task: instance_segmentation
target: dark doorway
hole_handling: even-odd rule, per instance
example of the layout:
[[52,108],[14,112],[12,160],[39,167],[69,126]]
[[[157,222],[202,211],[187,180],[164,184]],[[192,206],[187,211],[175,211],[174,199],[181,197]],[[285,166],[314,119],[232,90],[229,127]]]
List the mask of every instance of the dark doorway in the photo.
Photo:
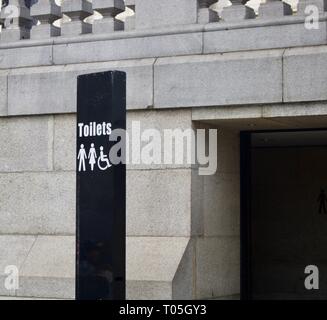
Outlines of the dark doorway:
[[243,299],[276,299],[280,300],[289,299],[327,299],[327,130],[310,130],[296,131],[291,130],[286,132],[277,131],[255,132],[241,132],[241,275],[241,294]]

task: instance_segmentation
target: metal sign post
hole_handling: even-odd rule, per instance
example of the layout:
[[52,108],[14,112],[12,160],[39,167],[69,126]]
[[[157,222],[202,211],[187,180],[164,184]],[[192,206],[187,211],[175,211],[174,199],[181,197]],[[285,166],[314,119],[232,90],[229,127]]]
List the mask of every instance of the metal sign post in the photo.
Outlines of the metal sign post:
[[[77,109],[77,151],[76,155],[77,189],[77,202],[76,285],[76,298],[80,300],[91,299],[125,299],[125,241],[126,233],[125,229],[126,219],[126,174],[125,161],[118,163],[112,160],[111,149],[118,141],[111,141],[112,134],[118,129],[124,133],[126,128],[126,74],[118,71],[104,72],[78,76]],[[121,150],[121,157],[125,155],[125,150]],[[120,142],[124,143],[124,138]]]

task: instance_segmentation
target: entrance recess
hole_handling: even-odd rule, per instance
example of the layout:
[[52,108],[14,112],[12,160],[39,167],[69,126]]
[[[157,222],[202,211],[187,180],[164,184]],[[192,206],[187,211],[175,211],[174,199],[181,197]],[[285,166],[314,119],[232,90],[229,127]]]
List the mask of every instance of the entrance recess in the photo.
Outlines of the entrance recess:
[[241,133],[241,290],[242,299],[327,299],[327,130],[316,130],[262,131]]

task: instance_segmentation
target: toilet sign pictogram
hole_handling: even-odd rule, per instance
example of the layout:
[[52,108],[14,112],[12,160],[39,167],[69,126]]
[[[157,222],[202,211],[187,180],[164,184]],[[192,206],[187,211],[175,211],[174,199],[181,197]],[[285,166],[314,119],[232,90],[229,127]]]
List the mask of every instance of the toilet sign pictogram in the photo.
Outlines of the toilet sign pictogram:
[[117,71],[104,72],[78,76],[77,109],[77,133],[76,154],[77,202],[76,208],[77,214],[76,275],[76,299],[125,299],[125,248],[126,174],[125,161],[111,163],[110,156],[111,147],[115,144],[110,138],[115,129],[123,132],[126,128],[126,78],[125,73]]

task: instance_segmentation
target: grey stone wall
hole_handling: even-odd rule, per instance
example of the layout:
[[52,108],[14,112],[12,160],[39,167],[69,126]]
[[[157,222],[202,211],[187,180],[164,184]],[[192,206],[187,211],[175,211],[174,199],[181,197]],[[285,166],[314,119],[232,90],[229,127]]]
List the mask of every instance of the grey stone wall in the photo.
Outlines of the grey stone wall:
[[[140,120],[143,128],[218,128],[218,170],[214,176],[199,176],[195,167],[187,165],[128,165],[127,177],[127,296],[131,299],[153,299],[220,298],[238,295],[240,290],[239,195],[239,131],[254,128],[324,127],[327,113],[326,98],[326,73],[322,72],[327,63],[326,12],[320,12],[318,29],[309,30],[304,27],[304,14],[300,10],[297,15],[285,16],[278,9],[274,17],[266,18],[261,14],[255,19],[248,19],[242,14],[232,21],[214,18],[209,9],[197,0],[179,1],[138,0],[125,2],[137,12],[125,25],[125,31],[96,34],[81,34],[81,21],[65,27],[72,35],[34,38],[44,33],[38,31],[29,39],[13,41],[23,26],[12,26],[0,33],[0,295],[30,298],[74,298],[75,168],[75,138],[76,78],[79,74],[112,69],[127,71],[127,103],[129,132],[132,120]],[[20,289],[15,292],[4,290],[4,266],[18,265],[20,272]]]

